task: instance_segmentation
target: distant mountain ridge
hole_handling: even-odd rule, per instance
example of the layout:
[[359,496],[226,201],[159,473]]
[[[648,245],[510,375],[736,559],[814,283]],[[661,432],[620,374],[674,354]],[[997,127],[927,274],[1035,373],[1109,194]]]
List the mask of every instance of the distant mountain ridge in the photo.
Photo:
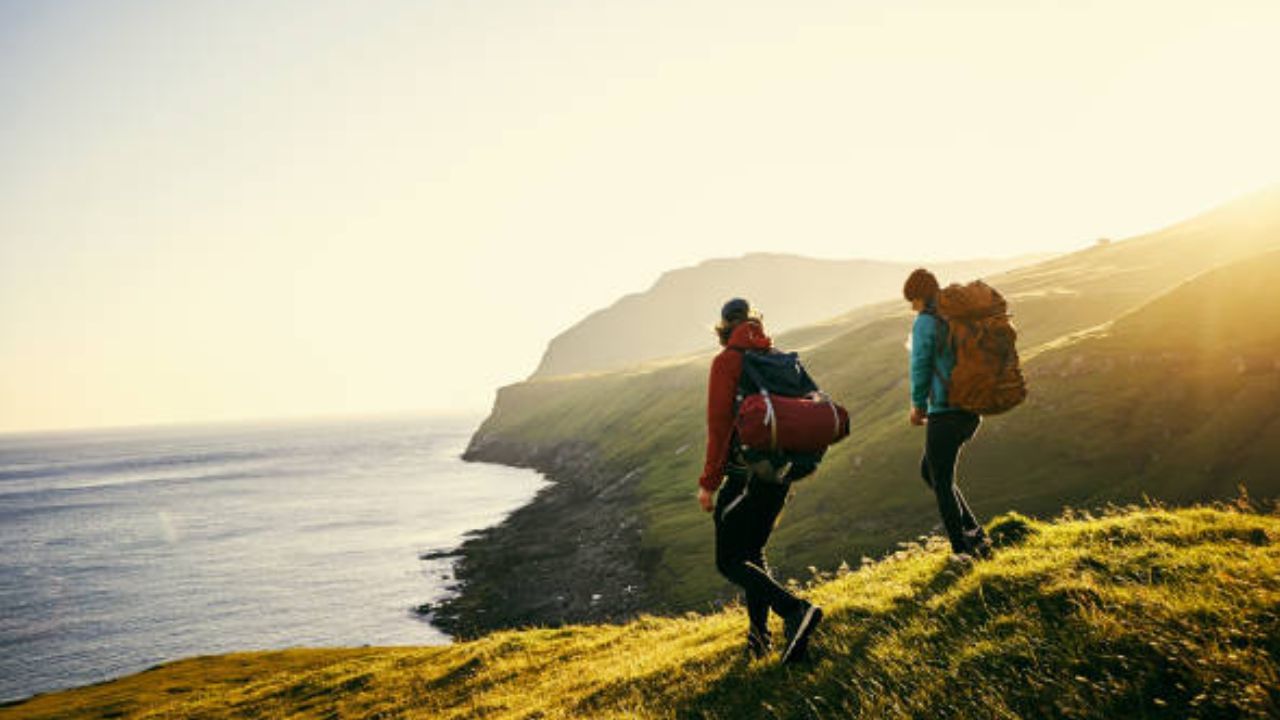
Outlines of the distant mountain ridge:
[[[609,307],[596,311],[551,340],[533,377],[544,377],[611,370],[648,361],[699,352],[715,347],[712,331],[720,305],[731,297],[746,297],[764,314],[771,330],[783,331],[823,320],[860,306],[896,297],[907,274],[919,264],[868,260],[824,260],[788,254],[755,253],[736,258],[721,258],[664,273],[650,289],[623,297]],[[1047,256],[1029,256],[932,264],[940,278],[960,280],[995,274],[1042,260]]]

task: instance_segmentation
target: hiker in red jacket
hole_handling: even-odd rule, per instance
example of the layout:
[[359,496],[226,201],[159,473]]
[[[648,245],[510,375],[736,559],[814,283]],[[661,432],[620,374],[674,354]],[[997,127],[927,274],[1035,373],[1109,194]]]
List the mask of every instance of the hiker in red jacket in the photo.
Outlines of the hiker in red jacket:
[[758,316],[744,299],[735,298],[724,304],[716,331],[724,348],[712,362],[708,389],[706,461],[700,481],[699,503],[705,512],[714,512],[716,561],[719,572],[744,590],[749,621],[746,650],[747,659],[764,657],[772,648],[767,622],[770,608],[783,618],[786,644],[781,659],[785,663],[804,658],[808,638],[822,617],[821,609],[791,594],[771,578],[764,556],[764,547],[789,494],[790,482],[772,483],[753,479],[736,446],[734,425],[744,351],[768,351],[772,345]]

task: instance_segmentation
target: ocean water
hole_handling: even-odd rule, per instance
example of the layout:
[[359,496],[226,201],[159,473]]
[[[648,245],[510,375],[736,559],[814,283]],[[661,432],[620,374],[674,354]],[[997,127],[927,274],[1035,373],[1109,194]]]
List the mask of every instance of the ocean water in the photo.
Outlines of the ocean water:
[[545,482],[535,472],[460,461],[475,418],[399,418],[387,419],[0,435],[0,699],[8,700],[128,674],[167,660],[232,651],[294,647],[442,644],[450,639],[411,611],[421,603],[438,601],[450,593],[452,559],[423,560],[423,554],[456,548],[467,532],[493,525],[530,499]]

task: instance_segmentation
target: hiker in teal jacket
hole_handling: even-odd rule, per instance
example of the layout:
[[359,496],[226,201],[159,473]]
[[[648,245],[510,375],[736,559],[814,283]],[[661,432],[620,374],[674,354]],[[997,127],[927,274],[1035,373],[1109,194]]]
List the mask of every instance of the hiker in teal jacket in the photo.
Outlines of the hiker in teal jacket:
[[946,323],[938,316],[931,300],[919,310],[913,326],[911,340],[911,388],[913,408],[925,408],[927,416],[952,411],[947,405],[947,387],[955,362],[954,351],[946,341],[947,331]]
[[976,433],[981,421],[979,415],[947,405],[947,389],[956,360],[948,338],[948,324],[935,312],[939,288],[936,276],[924,269],[916,269],[904,284],[904,295],[918,314],[912,328],[910,369],[911,387],[911,406],[909,421],[913,426],[926,426],[926,442],[920,470],[923,480],[935,493],[940,513],[953,551],[958,556],[988,557],[991,553],[991,544],[955,482],[956,468],[961,448]]

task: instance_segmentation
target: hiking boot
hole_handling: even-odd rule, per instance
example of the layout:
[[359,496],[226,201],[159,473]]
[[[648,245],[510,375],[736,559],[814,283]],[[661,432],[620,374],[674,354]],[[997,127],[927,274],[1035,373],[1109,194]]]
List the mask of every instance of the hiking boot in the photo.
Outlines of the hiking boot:
[[803,659],[806,655],[809,637],[822,619],[823,614],[822,609],[811,603],[805,602],[799,609],[784,620],[785,639],[786,643],[780,661],[785,664]]
[[992,542],[984,536],[979,542],[970,548],[970,552],[976,559],[987,560],[992,558],[994,553],[994,548]]
[[981,527],[965,533],[968,549],[968,554],[972,556],[976,559],[990,559],[993,554],[993,544]]
[[767,631],[763,633],[754,630],[750,630],[747,635],[746,645],[744,651],[744,656],[747,662],[761,659],[768,656],[772,651],[772,645],[770,637]]

